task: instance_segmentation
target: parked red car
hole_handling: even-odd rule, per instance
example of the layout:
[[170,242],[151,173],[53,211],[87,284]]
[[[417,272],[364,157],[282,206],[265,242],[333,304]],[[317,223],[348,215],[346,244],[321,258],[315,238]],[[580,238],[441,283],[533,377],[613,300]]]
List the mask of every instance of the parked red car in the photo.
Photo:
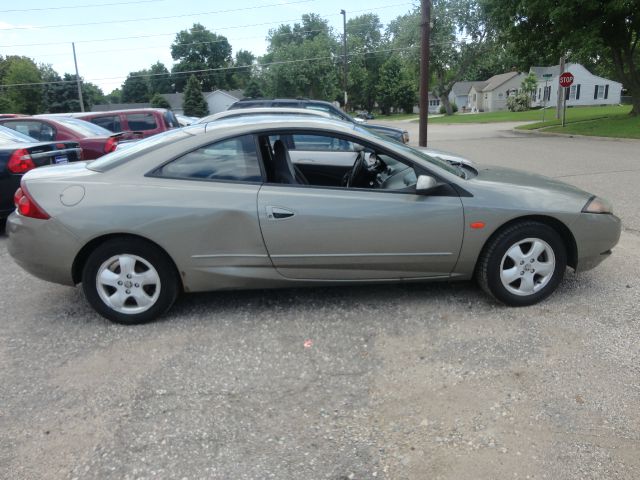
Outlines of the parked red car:
[[178,120],[171,110],[159,108],[145,108],[141,109],[119,110],[100,112],[94,112],[72,113],[73,117],[85,120],[114,132],[129,131],[139,133],[144,138],[166,131],[170,129],[180,127]]
[[115,133],[93,124],[79,119],[61,116],[40,116],[5,118],[0,119],[0,125],[4,126],[43,142],[72,140],[78,142],[82,148],[84,161],[94,159],[115,150],[120,140],[126,138],[132,134],[125,132]]

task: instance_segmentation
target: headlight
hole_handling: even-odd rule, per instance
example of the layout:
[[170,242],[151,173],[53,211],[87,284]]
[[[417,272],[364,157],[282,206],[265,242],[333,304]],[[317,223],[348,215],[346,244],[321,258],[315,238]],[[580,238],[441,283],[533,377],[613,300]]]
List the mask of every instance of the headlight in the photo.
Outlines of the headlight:
[[582,210],[583,213],[608,214],[613,214],[613,208],[611,203],[605,199],[601,198],[602,197],[593,196],[585,205]]

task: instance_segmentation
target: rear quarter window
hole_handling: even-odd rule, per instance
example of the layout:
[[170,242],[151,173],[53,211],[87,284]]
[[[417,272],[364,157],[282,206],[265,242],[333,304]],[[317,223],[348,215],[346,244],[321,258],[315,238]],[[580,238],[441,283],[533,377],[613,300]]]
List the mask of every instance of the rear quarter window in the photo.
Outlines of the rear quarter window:
[[122,132],[120,117],[119,115],[114,115],[112,116],[106,116],[94,118],[90,120],[92,123],[107,129],[113,132]]
[[126,119],[128,124],[129,130],[137,131],[154,130],[158,128],[158,126],[154,115],[150,113],[139,113],[137,114],[127,114]]

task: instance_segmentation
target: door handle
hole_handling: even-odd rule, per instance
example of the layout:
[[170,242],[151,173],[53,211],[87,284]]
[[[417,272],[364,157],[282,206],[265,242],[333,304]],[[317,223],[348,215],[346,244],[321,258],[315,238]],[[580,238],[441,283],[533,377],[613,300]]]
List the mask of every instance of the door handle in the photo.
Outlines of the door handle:
[[284,208],[272,206],[267,206],[266,211],[267,209],[267,215],[269,219],[277,220],[289,218],[294,216],[295,212]]

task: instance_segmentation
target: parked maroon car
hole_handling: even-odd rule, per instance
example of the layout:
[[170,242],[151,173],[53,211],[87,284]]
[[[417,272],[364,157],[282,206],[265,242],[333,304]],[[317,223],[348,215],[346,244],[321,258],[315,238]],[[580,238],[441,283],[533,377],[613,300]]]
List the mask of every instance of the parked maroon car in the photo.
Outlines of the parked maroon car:
[[95,112],[73,113],[73,117],[85,120],[114,132],[127,131],[139,133],[144,138],[166,131],[170,129],[180,127],[179,123],[174,113],[170,110],[159,108],[145,108],[141,109],[119,110],[100,112]]
[[70,117],[38,115],[39,116],[8,118],[0,119],[0,125],[10,128],[18,132],[44,142],[69,140],[78,142],[82,148],[84,161],[94,159],[115,150],[120,140],[131,134],[126,132],[115,133],[86,121]]

